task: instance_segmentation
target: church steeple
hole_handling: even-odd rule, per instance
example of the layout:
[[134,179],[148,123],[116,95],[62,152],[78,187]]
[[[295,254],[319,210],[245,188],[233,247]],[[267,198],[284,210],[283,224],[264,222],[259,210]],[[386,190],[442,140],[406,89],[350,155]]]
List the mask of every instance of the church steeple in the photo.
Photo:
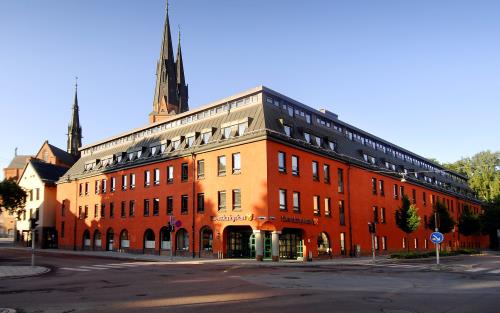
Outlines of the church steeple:
[[[167,119],[177,114],[188,110],[187,101],[187,87],[183,81],[181,88],[178,82],[178,74],[177,69],[179,65],[174,62],[171,34],[170,30],[168,10],[168,0],[167,0],[166,13],[163,35],[159,59],[157,63],[155,92],[153,102],[153,110],[150,114],[150,122],[155,122]],[[184,74],[182,69],[182,79],[184,82]],[[181,60],[180,67],[182,68],[182,62]]]
[[177,91],[178,98],[179,100],[180,112],[184,112],[189,110],[188,101],[188,87],[185,82],[184,70],[183,65],[181,46],[181,34],[179,29],[178,38],[178,47],[176,61],[176,69],[177,79],[176,77]]
[[70,122],[68,126],[67,152],[75,156],[81,156],[78,150],[82,145],[82,129],[79,120],[79,111],[77,91],[78,85],[75,81],[75,92],[74,101],[72,109],[72,116]]

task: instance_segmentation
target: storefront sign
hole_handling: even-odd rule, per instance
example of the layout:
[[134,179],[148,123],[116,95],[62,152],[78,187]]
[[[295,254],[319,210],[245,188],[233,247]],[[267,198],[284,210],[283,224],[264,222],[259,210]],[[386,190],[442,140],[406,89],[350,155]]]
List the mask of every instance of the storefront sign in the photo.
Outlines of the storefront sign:
[[317,225],[318,223],[318,219],[316,218],[311,219],[307,218],[301,218],[293,217],[281,216],[281,222],[286,222],[290,223],[303,224]]
[[215,222],[231,222],[248,221],[252,221],[253,219],[253,214],[249,214],[243,215],[237,214],[239,215],[225,215],[211,216],[211,220]]

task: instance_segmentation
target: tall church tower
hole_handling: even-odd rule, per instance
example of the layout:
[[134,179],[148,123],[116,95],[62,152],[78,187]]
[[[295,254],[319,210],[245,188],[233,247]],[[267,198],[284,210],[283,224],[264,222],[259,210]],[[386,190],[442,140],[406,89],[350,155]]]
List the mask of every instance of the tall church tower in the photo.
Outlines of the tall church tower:
[[77,89],[78,85],[75,82],[75,92],[74,101],[72,109],[72,116],[70,122],[68,126],[67,152],[74,156],[79,157],[81,153],[77,150],[82,146],[82,129],[79,120],[79,110],[77,94]]
[[168,0],[167,6],[165,22],[162,43],[160,53],[160,57],[157,63],[155,92],[153,102],[153,110],[149,116],[150,123],[166,120],[175,115],[189,110],[188,103],[188,87],[185,82],[180,41],[180,32],[179,35],[179,42],[177,54],[177,60],[174,61],[168,11]]

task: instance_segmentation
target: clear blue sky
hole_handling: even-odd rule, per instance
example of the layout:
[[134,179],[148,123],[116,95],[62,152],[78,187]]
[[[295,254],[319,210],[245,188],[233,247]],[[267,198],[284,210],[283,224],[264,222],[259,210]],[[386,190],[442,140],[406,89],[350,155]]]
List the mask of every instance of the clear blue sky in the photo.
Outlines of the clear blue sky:
[[[421,155],[450,162],[486,149],[500,150],[500,1],[371,1],[308,1],[270,0],[233,1],[170,0],[170,17],[173,33],[181,25],[184,63],[190,94],[190,106],[195,107],[262,84],[313,107],[325,107],[334,112],[343,120]],[[45,139],[64,149],[74,90],[74,75],[79,76],[79,96],[85,145],[145,124],[152,107],[156,62],[159,53],[165,5],[165,0],[132,1],[102,0],[69,1],[1,0],[0,8],[0,168],[5,167],[12,158],[16,145],[20,154],[35,154]]]

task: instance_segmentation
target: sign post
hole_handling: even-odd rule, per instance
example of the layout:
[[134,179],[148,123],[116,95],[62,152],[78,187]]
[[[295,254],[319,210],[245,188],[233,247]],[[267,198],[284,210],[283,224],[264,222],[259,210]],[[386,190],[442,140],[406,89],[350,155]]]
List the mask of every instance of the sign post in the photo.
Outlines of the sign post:
[[436,247],[436,264],[438,265],[440,264],[439,253],[439,249],[440,243],[444,241],[444,235],[441,233],[437,231],[436,231],[431,234],[430,239],[435,245]]
[[175,217],[170,215],[168,224],[167,229],[170,233],[170,258],[172,262],[173,260],[173,240],[175,228],[174,225],[175,221]]

